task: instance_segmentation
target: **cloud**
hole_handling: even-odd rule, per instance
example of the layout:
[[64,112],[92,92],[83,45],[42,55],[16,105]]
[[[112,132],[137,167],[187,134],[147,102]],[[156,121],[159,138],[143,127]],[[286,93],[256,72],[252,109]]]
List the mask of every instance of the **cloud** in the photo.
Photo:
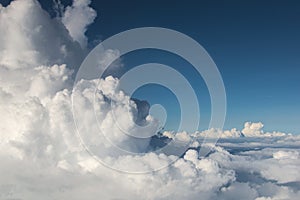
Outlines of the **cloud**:
[[[188,136],[189,138],[186,137],[186,140],[190,140],[200,138],[238,138],[245,137],[249,138],[254,137],[252,138],[259,137],[281,137],[290,135],[292,134],[288,134],[281,132],[274,131],[272,132],[264,132],[263,130],[263,126],[264,126],[262,122],[245,122],[244,127],[241,131],[234,128],[230,130],[224,130],[213,128],[206,130],[199,132],[201,131],[196,131],[196,132],[189,135]],[[184,134],[187,134],[183,132],[177,133],[167,131],[163,133],[163,135],[169,138],[176,138],[180,137]]]
[[269,132],[264,133],[263,129],[262,131],[263,126],[264,126],[262,122],[253,123],[251,122],[246,122],[242,131],[242,132],[245,136],[252,137],[257,137],[264,136],[262,137],[269,136],[284,136],[287,134],[279,132],[275,132],[275,131],[271,133]]
[[87,26],[91,24],[94,20],[96,16],[96,12],[88,5],[92,2],[89,0],[73,0],[73,2],[72,6],[68,6],[65,10],[64,15],[63,13],[62,21],[65,26],[74,40],[80,43],[80,45],[84,48],[86,48],[87,44],[87,39],[85,35],[86,29],[87,31]]
[[20,69],[36,67],[40,65],[67,64],[71,69],[79,66],[84,56],[84,52],[78,43],[73,40],[65,26],[57,19],[51,19],[48,13],[44,11],[36,0],[21,0],[11,2],[9,6],[0,8],[0,32],[3,37],[0,38],[0,65],[4,66],[8,68]]
[[[151,146],[151,139],[133,139],[128,135],[124,134],[124,130],[139,135],[147,135],[157,129],[158,121],[149,115],[149,104],[133,100],[118,88],[119,80],[111,76],[98,80],[82,80],[77,83],[74,92],[76,103],[72,108],[72,89],[74,70],[79,65],[85,52],[86,40],[84,35],[86,28],[97,14],[89,7],[90,1],[74,1],[72,6],[67,7],[63,19],[52,19],[35,0],[18,0],[5,7],[0,6],[0,50],[0,157],[2,161],[0,167],[0,199],[148,199],[287,199],[298,199],[300,194],[299,159],[300,136],[277,132],[264,132],[262,123],[247,122],[243,130],[232,129],[228,130],[212,129],[191,134],[186,132],[164,132],[163,137],[186,142],[192,142],[189,148],[182,156],[153,152],[148,152]],[[98,154],[111,168],[105,166],[92,157],[81,144],[74,125],[72,109],[75,109],[78,130],[82,132],[81,137],[87,141],[90,148],[101,149]],[[152,171],[163,165],[167,165],[171,162],[175,163],[158,171],[144,174],[134,174],[122,173],[110,168],[124,169],[124,171],[141,170]],[[116,52],[108,51],[100,57],[99,63],[105,64],[109,60],[117,56]],[[217,144],[208,142],[202,145],[203,137],[218,137],[222,137]],[[135,125],[136,122],[148,125],[144,132],[139,132]],[[200,147],[211,149],[210,153],[204,157],[199,152]],[[134,153],[130,154],[116,150],[116,145]],[[95,113],[98,120],[94,119]]]
[[222,137],[220,138],[238,137],[242,137],[243,135],[242,133],[235,128],[234,128],[230,130],[224,130],[226,131],[219,129],[211,128],[211,129],[200,132],[196,132],[194,135],[194,137],[204,137],[217,138]]

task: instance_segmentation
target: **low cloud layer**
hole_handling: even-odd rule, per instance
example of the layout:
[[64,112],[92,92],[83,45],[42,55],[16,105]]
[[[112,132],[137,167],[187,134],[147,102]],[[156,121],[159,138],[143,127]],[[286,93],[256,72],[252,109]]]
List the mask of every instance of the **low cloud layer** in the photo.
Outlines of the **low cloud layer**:
[[[159,124],[157,120],[147,114],[147,103],[143,109],[128,96],[118,89],[119,80],[111,76],[99,80],[82,80],[77,83],[75,94],[78,103],[73,107],[77,113],[77,130],[81,131],[81,139],[89,139],[90,148],[101,149],[98,155],[110,164],[109,168],[92,157],[82,145],[76,133],[72,110],[72,89],[74,70],[79,66],[86,51],[87,39],[83,33],[96,16],[95,11],[89,7],[90,0],[75,0],[72,6],[66,8],[61,19],[52,19],[35,0],[17,0],[6,7],[0,6],[0,102],[0,157],[2,161],[0,167],[0,199],[156,199],[279,199],[298,199],[300,195],[300,178],[299,174],[300,154],[300,136],[277,132],[264,132],[262,123],[246,122],[243,130],[226,130],[212,129],[191,134],[184,132],[179,133],[167,132],[162,133],[161,140],[169,139],[190,142],[190,148],[181,156],[151,152],[151,139],[133,139],[122,132],[133,131],[135,122],[148,124],[145,135],[158,128]],[[175,161],[173,164],[158,171],[144,174],[130,174],[117,171],[110,168],[152,171],[163,165]],[[136,154],[124,154],[116,150],[115,145]],[[210,149],[210,154],[203,156],[199,153],[200,148]],[[221,137],[217,144],[211,143],[209,138]],[[100,55],[101,63],[105,63],[108,54]],[[97,122],[93,117],[94,113],[87,112],[92,108],[96,110]],[[201,146],[204,137],[208,138],[207,142]],[[96,94],[93,88],[97,88]],[[99,128],[103,134],[99,134]],[[119,122],[117,127],[115,121]]]

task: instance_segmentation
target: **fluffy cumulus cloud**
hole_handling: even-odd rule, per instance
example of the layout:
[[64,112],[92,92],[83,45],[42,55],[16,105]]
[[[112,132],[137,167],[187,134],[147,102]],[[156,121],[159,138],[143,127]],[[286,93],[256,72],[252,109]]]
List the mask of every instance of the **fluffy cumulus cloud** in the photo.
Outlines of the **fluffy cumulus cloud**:
[[68,6],[65,11],[62,18],[62,21],[66,28],[68,29],[69,33],[74,40],[80,43],[82,47],[86,47],[87,43],[87,39],[84,34],[87,30],[87,26],[93,22],[96,16],[96,12],[88,5],[92,2],[89,0],[74,0],[72,6]]
[[[118,88],[119,80],[111,76],[98,80],[80,80],[76,85],[76,90],[72,91],[74,73],[82,60],[86,52],[87,40],[84,33],[96,16],[95,11],[89,7],[90,0],[74,0],[72,5],[66,8],[59,8],[65,11],[60,17],[53,19],[44,11],[36,0],[18,0],[11,3],[6,7],[0,6],[0,103],[0,181],[0,199],[155,199],[298,199],[300,195],[300,178],[299,174],[300,156],[300,137],[279,132],[264,132],[262,123],[246,122],[243,130],[226,130],[212,129],[191,134],[186,132],[165,132],[155,138],[163,144],[176,140],[191,144],[180,157],[170,151],[166,153],[151,152],[159,145],[153,145],[154,138],[135,138],[123,132],[141,136],[147,136],[159,127],[158,121],[149,115],[149,103],[133,100]],[[105,63],[116,54],[109,50],[99,57],[99,63]],[[208,155],[199,154],[202,148],[211,149]],[[143,170],[151,173],[136,174],[123,171],[139,171]],[[142,131],[135,125],[147,124]],[[93,151],[94,157],[87,151],[86,146]],[[213,138],[222,138],[214,145]],[[104,160],[105,164],[96,159],[95,156]],[[76,98],[76,104],[72,104],[72,98]],[[121,173],[111,168],[122,169]],[[89,141],[83,146],[82,141]],[[158,170],[162,166],[168,166]]]
[[0,8],[0,32],[2,37],[0,39],[0,64],[8,68],[20,69],[36,67],[41,65],[64,64],[74,67],[78,65],[83,57],[83,51],[78,42],[73,42],[77,40],[70,36],[69,32],[62,22],[56,19],[51,19],[46,11],[42,9],[38,2],[34,0],[21,0],[19,1],[13,1],[9,6]]

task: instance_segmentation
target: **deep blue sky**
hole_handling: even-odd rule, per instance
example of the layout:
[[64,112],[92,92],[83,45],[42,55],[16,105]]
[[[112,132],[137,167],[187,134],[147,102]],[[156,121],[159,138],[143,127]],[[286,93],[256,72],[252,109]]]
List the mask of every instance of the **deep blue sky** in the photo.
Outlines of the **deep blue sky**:
[[[95,23],[91,25],[87,34],[91,42],[99,39],[103,40],[122,31],[138,27],[153,26],[169,28],[179,31],[195,39],[206,49],[217,65],[223,78],[227,94],[227,116],[224,128],[236,127],[241,129],[245,121],[263,121],[266,130],[279,130],[289,132],[300,133],[300,1],[238,1],[132,1],[114,1],[110,0],[100,1],[93,0],[92,6],[98,13]],[[206,128],[210,117],[210,110],[209,95],[200,75],[193,73],[195,72],[189,64],[174,55],[164,52],[151,50],[153,51],[133,52],[123,58],[124,67],[125,71],[136,65],[151,62],[158,62],[174,67],[187,77],[196,91],[200,101],[201,119],[200,129]],[[178,104],[171,93],[164,88],[152,85],[143,87],[135,93],[136,97],[146,99],[151,103],[163,103],[169,112],[168,128],[175,128],[179,118]],[[49,1],[41,1],[44,8],[52,13]],[[66,6],[71,1],[62,1]]]
[[[300,1],[238,1],[109,1],[94,1],[92,5],[99,14],[94,25],[90,27],[88,34],[91,38],[98,36],[103,39],[122,31],[133,28],[148,26],[156,26],[174,29],[188,35],[199,42],[208,52],[215,61],[223,77],[228,99],[228,110],[225,128],[237,127],[242,128],[244,121],[263,121],[266,130],[280,130],[290,132],[300,133]],[[210,110],[208,101],[209,97],[207,91],[203,90],[203,82],[200,77],[194,75],[192,68],[176,57],[162,52],[153,51],[152,54],[140,52],[123,59],[125,66],[145,63],[151,61],[155,61],[173,66],[187,76],[199,93],[202,121],[207,126]],[[141,96],[156,102],[160,99],[162,103],[168,102],[170,95],[156,94],[150,87],[149,92],[137,92]],[[176,105],[176,101],[170,100],[172,107]]]

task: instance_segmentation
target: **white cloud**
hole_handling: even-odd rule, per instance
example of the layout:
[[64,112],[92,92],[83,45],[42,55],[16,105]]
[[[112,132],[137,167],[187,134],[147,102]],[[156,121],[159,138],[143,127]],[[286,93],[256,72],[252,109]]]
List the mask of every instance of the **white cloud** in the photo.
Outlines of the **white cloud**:
[[11,2],[9,6],[0,8],[0,33],[2,37],[0,39],[0,65],[4,66],[8,68],[20,69],[36,67],[40,65],[66,64],[70,67],[75,68],[79,65],[84,56],[84,52],[78,43],[74,42],[68,33],[66,28],[59,20],[50,18],[47,12],[44,11],[36,0],[20,0]]
[[274,153],[273,152],[273,157],[276,159],[299,159],[299,153],[296,151],[278,151]]
[[262,136],[263,137],[280,136],[284,136],[287,134],[280,132],[275,132],[275,131],[271,133],[269,132],[264,133],[263,129],[262,131],[263,126],[264,126],[262,122],[253,123],[251,122],[246,122],[242,131],[243,134],[247,137],[258,137]]
[[85,35],[86,29],[87,31],[87,26],[91,24],[94,20],[96,16],[96,12],[88,5],[92,2],[89,0],[73,0],[73,5],[66,8],[62,18],[62,21],[65,26],[68,30],[71,36],[75,41],[79,42],[82,47],[86,49],[87,43],[87,39]]
[[200,132],[193,133],[194,137],[204,137],[215,138],[219,138],[240,137],[242,136],[241,131],[239,131],[235,128],[234,128],[230,130],[224,130],[224,131],[219,129],[211,128],[211,129]]

